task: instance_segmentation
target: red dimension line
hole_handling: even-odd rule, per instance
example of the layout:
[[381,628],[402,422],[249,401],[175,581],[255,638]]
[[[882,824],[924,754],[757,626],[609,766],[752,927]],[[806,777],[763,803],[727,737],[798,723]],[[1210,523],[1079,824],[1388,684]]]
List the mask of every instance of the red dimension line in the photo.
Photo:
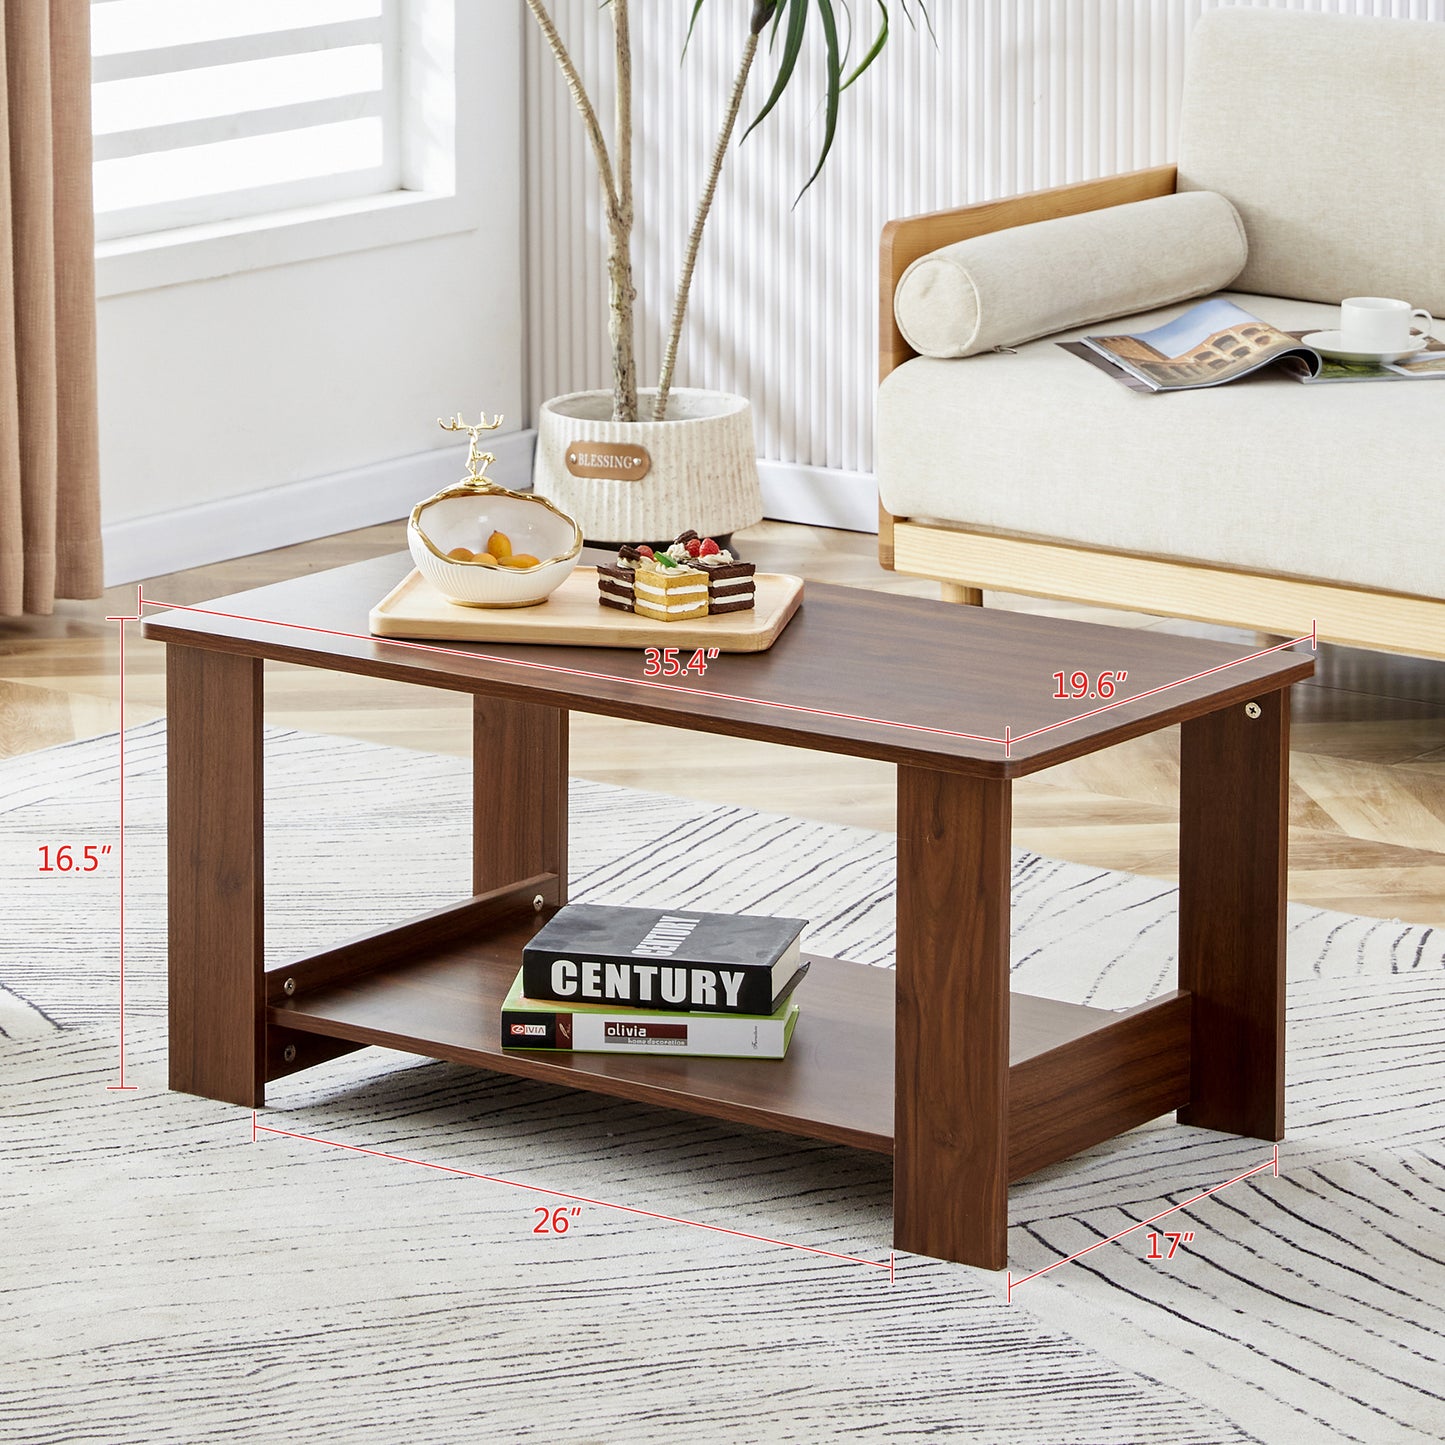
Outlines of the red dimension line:
[[774,709],[966,740],[1002,744],[1002,738],[861,715],[857,715],[644,679],[635,679],[489,654],[332,629],[321,628],[144,599],[146,605],[355,640],[376,644],[488,662],[549,673],[659,690],[678,695],[690,695],[713,700],[725,700]]
[[1010,738],[1013,743],[1027,740],[1139,700],[1153,696],[1239,665],[1306,642],[1314,643],[1312,633],[1302,636],[1148,690],[1108,703],[1089,711]]
[[1012,1294],[1019,1286],[1127,1236],[1135,1231],[1188,1207],[1262,1171],[1269,1170],[1278,1178],[1278,1145],[1274,1145],[1271,1159],[1195,1196],[1075,1253],[1017,1280],[1009,1272],[1007,1278],[1007,1301],[1011,1303]]
[[319,1144],[377,1158],[409,1164],[460,1177],[499,1184],[512,1188],[598,1207],[658,1221],[689,1226],[738,1238],[797,1250],[888,1271],[893,1276],[892,1255],[888,1262],[881,1262],[682,1218],[481,1173],[327,1139],[260,1125],[254,1110],[252,1116],[253,1140],[259,1132]]
[[119,649],[119,830],[117,863],[119,878],[119,912],[118,935],[119,971],[119,1047],[118,1082],[105,1087],[112,1092],[135,1091],[136,1087],[125,1082],[125,973],[126,951],[125,928],[125,893],[126,875],[125,852],[126,744],[126,674],[125,623],[141,620],[143,601],[139,584],[134,616],[109,616],[106,620],[117,622]]

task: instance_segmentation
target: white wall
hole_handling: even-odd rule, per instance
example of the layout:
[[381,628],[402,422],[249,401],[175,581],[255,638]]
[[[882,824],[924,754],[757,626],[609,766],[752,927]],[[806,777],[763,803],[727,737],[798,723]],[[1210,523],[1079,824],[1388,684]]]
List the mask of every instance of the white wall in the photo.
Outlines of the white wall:
[[[481,156],[482,224],[470,231],[101,299],[99,306],[102,508],[106,528],[108,581],[115,582],[401,515],[414,501],[463,470],[455,456],[456,438],[438,431],[435,418],[454,411],[505,413],[508,432],[525,426],[522,365],[520,13],[488,20],[486,53],[462,68],[462,83],[477,87],[472,150]],[[434,483],[426,466],[377,464],[443,450],[447,471]],[[336,525],[319,524],[333,501]]]
[[[816,78],[803,80],[775,114],[732,155],[704,246],[680,368],[681,382],[742,392],[754,401],[761,452],[768,459],[853,474],[861,510],[871,510],[872,433],[876,359],[878,237],[885,220],[1172,160],[1186,39],[1198,15],[1218,0],[930,0],[938,45],[911,30],[894,4],[892,42],[874,71],[847,96],[835,151],[820,182],[792,208],[811,166],[821,122]],[[639,146],[637,183],[640,371],[645,382],[656,373],[676,267],[740,46],[748,4],[705,5],[685,65],[678,62],[691,4],[647,4],[648,26],[634,25]],[[529,281],[530,381],[534,401],[607,381],[602,225],[589,155],[551,59],[528,28],[528,228],[537,239]],[[607,94],[606,12],[593,0],[556,0],[552,10],[565,37],[578,39],[579,64],[590,83]],[[1445,20],[1445,0],[1253,0],[1285,8]],[[759,108],[775,68],[764,53],[752,76],[747,115]],[[875,6],[853,6],[860,27],[873,25]]]

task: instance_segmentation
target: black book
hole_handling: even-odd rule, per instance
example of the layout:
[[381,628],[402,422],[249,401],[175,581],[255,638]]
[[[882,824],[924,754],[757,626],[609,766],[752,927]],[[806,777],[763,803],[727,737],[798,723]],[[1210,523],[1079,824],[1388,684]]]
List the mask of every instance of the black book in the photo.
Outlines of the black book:
[[553,916],[523,949],[523,992],[527,998],[578,1003],[604,1003],[657,1010],[772,1015],[801,976],[800,935],[807,921],[796,919],[593,905],[568,905]]

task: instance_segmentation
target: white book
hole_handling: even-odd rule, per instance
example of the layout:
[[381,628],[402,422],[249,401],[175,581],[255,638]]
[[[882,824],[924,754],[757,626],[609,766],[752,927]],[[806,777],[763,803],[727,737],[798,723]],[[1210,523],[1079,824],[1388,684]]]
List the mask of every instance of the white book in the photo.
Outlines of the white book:
[[522,992],[522,975],[520,971],[501,1009],[502,1047],[559,1051],[781,1059],[785,1055],[799,1015],[799,1006],[789,996],[772,1016],[647,1010],[601,1004],[559,1005],[556,1001],[527,999]]

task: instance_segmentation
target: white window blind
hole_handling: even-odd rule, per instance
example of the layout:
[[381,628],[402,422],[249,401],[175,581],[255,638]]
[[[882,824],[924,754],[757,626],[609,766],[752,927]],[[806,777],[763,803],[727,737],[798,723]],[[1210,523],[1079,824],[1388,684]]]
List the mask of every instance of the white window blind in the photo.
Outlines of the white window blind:
[[400,188],[396,6],[401,0],[92,0],[94,187],[98,239],[109,239],[378,194]]

